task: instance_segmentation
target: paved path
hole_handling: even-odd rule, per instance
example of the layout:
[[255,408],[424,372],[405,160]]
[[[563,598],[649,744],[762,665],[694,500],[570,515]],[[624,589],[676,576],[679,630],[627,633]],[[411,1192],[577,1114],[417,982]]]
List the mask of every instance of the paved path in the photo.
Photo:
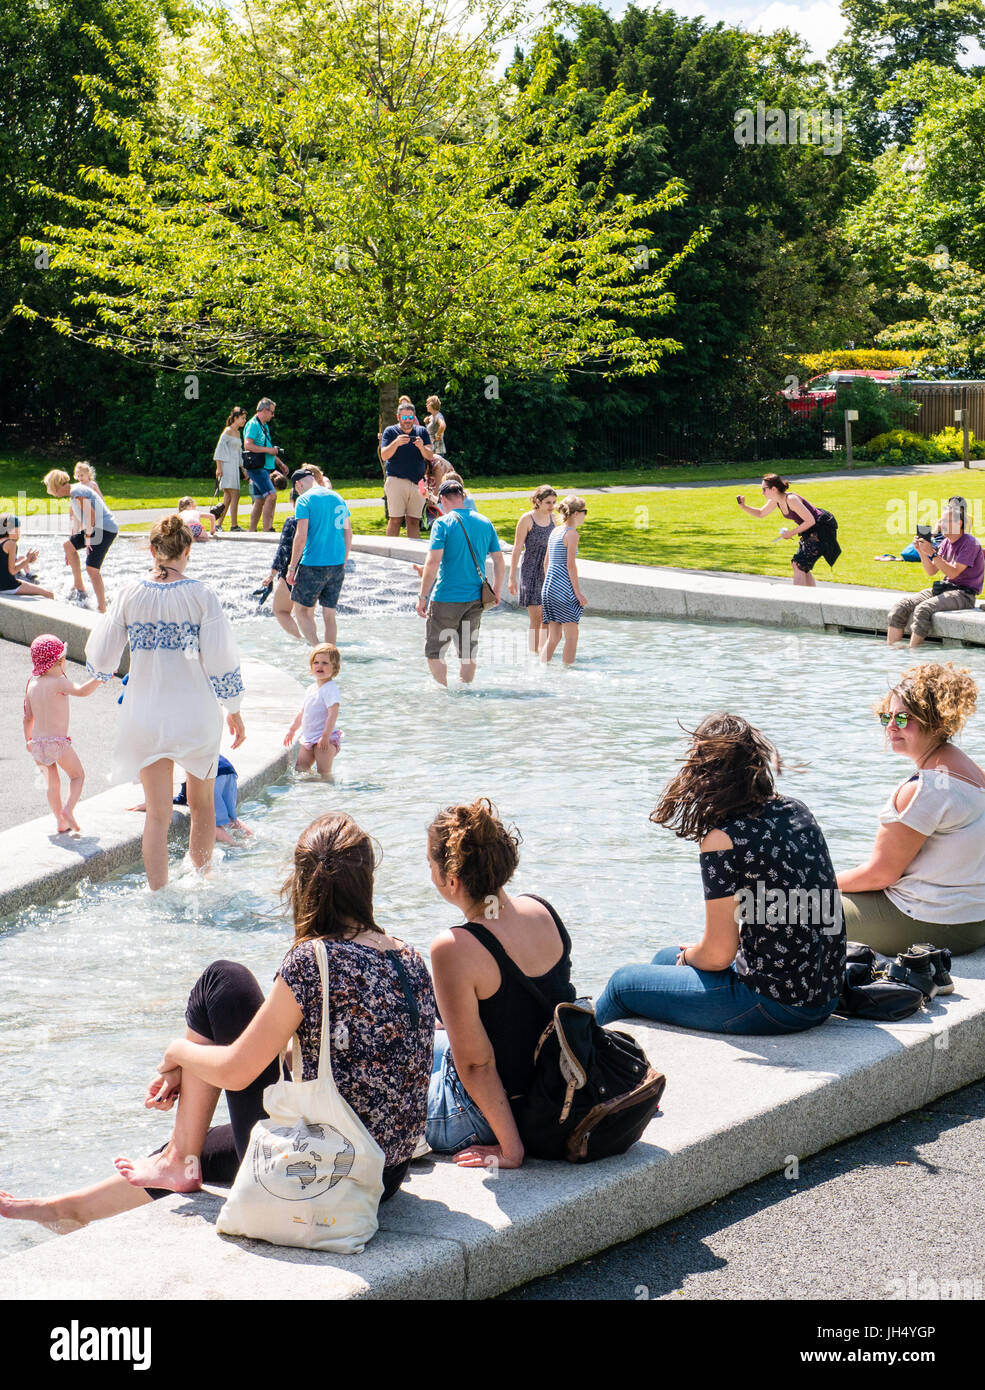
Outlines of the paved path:
[[[851,1141],[833,1147],[800,1163],[797,1180],[774,1175],[591,1259],[502,1296],[511,1300],[763,1300],[933,1298],[946,1297],[985,1299],[985,1223],[981,1222],[985,1142],[985,1083],[976,1083]],[[949,1281],[960,1281],[957,1296]]]
[[[620,485],[578,488],[579,495],[606,495],[684,491],[733,485],[749,487],[760,483],[762,474],[753,476],[701,480],[697,477],[684,483]],[[954,471],[961,464],[952,463],[919,465],[908,468],[885,468],[857,469],[849,473],[815,474],[806,475],[811,482],[852,481],[865,478],[931,475]],[[173,509],[153,509],[115,510],[114,515],[121,526],[144,524],[148,526],[170,513]],[[529,499],[531,488],[475,492],[471,494],[476,501]],[[382,509],[382,498],[362,498],[349,500],[350,509]],[[287,505],[280,503],[277,512],[278,522],[288,514]],[[985,460],[974,460],[971,465],[972,470],[985,471]],[[346,485],[344,481],[339,484],[339,490],[344,494]],[[29,533],[29,525],[24,532]]]
[[[0,786],[0,831],[49,813],[45,790],[36,784],[40,779],[37,766],[24,747],[22,720],[24,687],[31,670],[29,649],[17,643],[0,640]],[[105,790],[109,784],[106,779],[116,735],[119,683],[114,683],[113,693],[99,689],[88,697],[72,701],[70,734],[87,774],[83,797]],[[70,662],[67,666],[68,673],[79,684],[87,679],[84,667]]]

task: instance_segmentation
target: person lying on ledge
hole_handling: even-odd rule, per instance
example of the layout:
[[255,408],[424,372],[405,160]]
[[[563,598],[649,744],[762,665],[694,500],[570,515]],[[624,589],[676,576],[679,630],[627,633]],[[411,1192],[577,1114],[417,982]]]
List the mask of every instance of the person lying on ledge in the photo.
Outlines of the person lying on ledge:
[[774,792],[774,773],[782,767],[775,747],[742,717],[721,712],[708,717],[694,730],[683,766],[664,791],[650,819],[699,844],[705,901],[705,933],[697,944],[661,949],[648,964],[624,966],[613,974],[596,1005],[596,1018],[601,1025],[632,1016],[713,1032],[756,1035],[796,1032],[822,1023],[836,1007],[845,968],[845,935],[833,868],[824,836],[805,804]]
[[928,662],[907,669],[898,684],[875,707],[886,732],[887,748],[913,761],[917,771],[901,783],[884,806],[869,862],[838,875],[848,936],[890,956],[906,950],[915,942],[926,942],[960,955],[985,946],[985,771],[951,742],[977,707],[977,688],[968,669]]

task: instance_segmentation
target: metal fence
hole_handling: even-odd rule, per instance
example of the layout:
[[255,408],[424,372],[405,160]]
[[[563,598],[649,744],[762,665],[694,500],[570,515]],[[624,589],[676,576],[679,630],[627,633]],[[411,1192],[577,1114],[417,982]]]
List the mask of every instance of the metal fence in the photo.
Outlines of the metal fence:
[[807,413],[794,414],[784,402],[755,401],[725,410],[696,407],[689,410],[678,407],[655,408],[634,422],[598,431],[592,447],[598,465],[616,468],[635,465],[688,464],[741,461],[767,461],[773,459],[826,457],[834,445],[834,437],[822,427],[822,409],[816,408]]

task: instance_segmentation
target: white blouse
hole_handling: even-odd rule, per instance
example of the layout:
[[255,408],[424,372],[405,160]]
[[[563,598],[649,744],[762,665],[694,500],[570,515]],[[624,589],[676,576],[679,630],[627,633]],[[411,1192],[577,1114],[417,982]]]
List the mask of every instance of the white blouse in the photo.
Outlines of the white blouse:
[[172,759],[192,775],[204,779],[216,776],[223,721],[220,701],[231,714],[239,711],[244,690],[236,641],[215,594],[199,580],[185,578],[168,584],[140,578],[121,590],[109,611],[95,625],[86,644],[86,672],[104,681],[111,680],[128,640],[131,652],[129,678],[124,691],[112,773],[118,781],[136,780],[140,770],[160,759]]
[[916,774],[917,792],[902,813],[896,811],[892,796],[879,815],[883,824],[902,823],[928,838],[897,882],[884,890],[888,898],[906,915],[928,923],[953,924],[985,922],[985,788],[978,787],[942,769],[921,770]]
[[234,436],[227,434],[223,431],[218,440],[214,452],[214,461],[235,467],[238,471],[242,455],[242,444],[238,435]]

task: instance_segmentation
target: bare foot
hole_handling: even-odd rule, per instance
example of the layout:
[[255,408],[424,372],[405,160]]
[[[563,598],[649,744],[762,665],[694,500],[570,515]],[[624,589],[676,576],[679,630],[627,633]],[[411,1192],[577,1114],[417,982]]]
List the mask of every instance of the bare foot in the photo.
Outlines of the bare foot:
[[235,845],[236,841],[226,828],[217,826],[215,833],[216,842],[231,845]]
[[68,833],[72,828],[72,822],[62,814],[62,815],[56,818],[57,829],[55,834],[63,834]]
[[67,811],[63,810],[63,814],[68,823],[70,829],[77,832],[81,832],[81,827],[72,813]]
[[155,1187],[177,1192],[191,1192],[199,1190],[202,1186],[200,1161],[197,1155],[181,1157],[171,1151],[170,1146],[162,1152],[135,1161],[121,1156],[113,1161],[116,1169],[127,1182],[136,1187]]
[[5,1191],[0,1191],[0,1216],[15,1220],[29,1220],[34,1221],[57,1234],[65,1234],[81,1228],[85,1223],[59,1216],[56,1200],[17,1199]]

